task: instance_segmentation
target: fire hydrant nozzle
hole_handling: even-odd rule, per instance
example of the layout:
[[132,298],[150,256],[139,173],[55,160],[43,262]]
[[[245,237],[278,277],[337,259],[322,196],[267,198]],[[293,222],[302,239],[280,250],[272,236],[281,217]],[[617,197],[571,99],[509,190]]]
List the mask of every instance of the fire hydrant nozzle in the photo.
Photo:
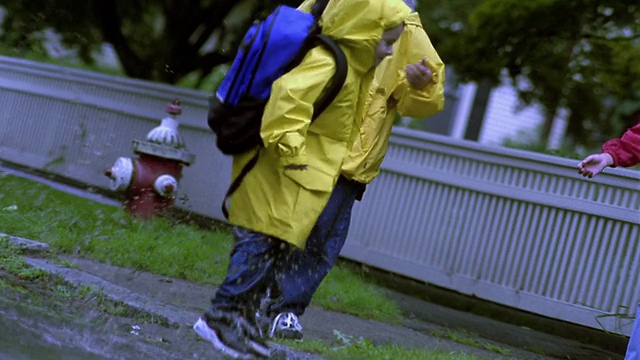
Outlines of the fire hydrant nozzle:
[[155,180],[154,184],[154,188],[158,194],[165,198],[171,197],[177,189],[178,185],[177,181],[174,177],[165,174],[160,176]]
[[105,170],[105,174],[110,180],[110,186],[112,190],[121,192],[126,190],[131,183],[134,171],[134,166],[132,161],[128,158],[121,157],[116,160],[113,166]]

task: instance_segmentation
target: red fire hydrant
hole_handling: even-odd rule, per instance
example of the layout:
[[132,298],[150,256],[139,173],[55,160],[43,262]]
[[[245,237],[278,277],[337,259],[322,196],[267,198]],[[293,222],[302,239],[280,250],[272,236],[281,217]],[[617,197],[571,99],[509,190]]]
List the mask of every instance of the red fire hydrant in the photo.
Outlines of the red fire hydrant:
[[133,152],[140,156],[135,159],[123,157],[118,158],[113,166],[105,170],[105,174],[110,180],[111,189],[123,194],[123,206],[127,211],[135,216],[146,219],[156,215],[166,215],[172,210],[178,188],[178,183],[182,174],[182,166],[192,164],[196,155],[187,151],[183,140],[178,131],[178,123],[174,118],[181,113],[180,100],[175,99],[165,108],[169,116],[161,120],[161,125],[153,129],[147,134],[145,141],[133,140]]

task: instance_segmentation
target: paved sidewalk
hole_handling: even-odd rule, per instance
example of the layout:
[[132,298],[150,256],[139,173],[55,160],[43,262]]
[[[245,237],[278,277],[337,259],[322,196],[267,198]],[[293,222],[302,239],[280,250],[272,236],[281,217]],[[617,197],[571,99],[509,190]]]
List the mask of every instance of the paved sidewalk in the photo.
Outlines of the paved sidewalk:
[[[623,337],[614,338],[603,336],[605,341],[612,340],[608,351],[561,337],[457,310],[390,290],[389,294],[407,315],[400,326],[386,324],[329,311],[311,306],[300,320],[305,329],[305,338],[332,342],[336,340],[336,332],[357,339],[361,337],[376,343],[386,343],[409,347],[423,347],[450,352],[470,354],[486,358],[503,359],[583,359],[588,360],[623,359],[626,344]],[[164,317],[179,327],[178,332],[192,333],[191,326],[203,311],[214,292],[215,288],[123,268],[116,267],[76,258],[69,258],[75,268],[68,268],[50,261],[35,257],[27,259],[32,265],[63,276],[72,283],[94,286],[103,289],[105,295],[151,313]],[[0,166],[0,171],[6,171],[46,183],[61,190],[113,205],[119,205],[116,201],[76,188]],[[481,347],[466,345],[449,339],[470,338],[485,346]],[[281,356],[292,359],[310,359],[304,354],[296,354],[282,349]],[[508,351],[510,355],[503,355],[486,349],[494,346]],[[41,243],[28,243],[30,247],[38,251],[48,246]],[[210,348],[202,348],[202,358],[210,358]]]
[[[328,342],[336,341],[336,332],[358,339],[362,337],[375,343],[397,344],[401,346],[437,349],[448,352],[471,354],[484,358],[503,359],[581,359],[590,360],[623,359],[624,344],[618,338],[614,347],[618,352],[605,351],[599,348],[545,333],[461,311],[393,291],[387,292],[407,315],[400,325],[387,324],[329,311],[312,306],[301,319],[306,339],[316,339]],[[111,266],[77,258],[68,259],[75,267],[69,268],[48,260],[33,257],[27,259],[32,265],[63,276],[72,283],[95,286],[102,289],[105,295],[166,319],[179,326],[175,334],[192,333],[191,326],[204,310],[215,288],[133,270]],[[0,171],[6,171],[44,182],[61,190],[109,204],[118,205],[114,200],[38,177],[0,167]],[[197,348],[190,358],[208,358],[212,351],[201,341]],[[309,356],[281,349],[279,357],[291,359],[313,359]],[[476,340],[482,347],[465,345],[450,339],[467,337]],[[493,347],[508,350],[509,355],[503,355],[486,349]],[[47,245],[30,244],[35,247]]]
[[[427,348],[450,352],[470,354],[489,359],[622,359],[622,355],[608,352],[573,341],[451,309],[392,292],[392,296],[397,300],[402,309],[413,315],[405,319],[401,325],[387,324],[325,310],[312,306],[301,319],[305,332],[305,339],[318,339],[329,343],[336,340],[336,332],[358,339],[362,337],[377,344],[394,344],[405,347]],[[187,331],[206,307],[215,288],[129,269],[116,267],[78,258],[66,258],[74,266],[70,268],[46,259],[27,258],[31,265],[62,276],[72,283],[91,286],[102,289],[105,295],[166,319]],[[484,348],[462,344],[434,334],[455,334],[461,323],[468,325],[474,324],[481,328],[492,328],[504,341],[491,340],[474,335],[479,344],[483,344]],[[289,359],[312,359],[316,357],[279,347],[276,358]],[[491,346],[508,351],[508,356],[487,350]],[[469,338],[469,332],[460,334]],[[519,343],[524,347],[512,346]],[[538,349],[537,353],[527,350]]]

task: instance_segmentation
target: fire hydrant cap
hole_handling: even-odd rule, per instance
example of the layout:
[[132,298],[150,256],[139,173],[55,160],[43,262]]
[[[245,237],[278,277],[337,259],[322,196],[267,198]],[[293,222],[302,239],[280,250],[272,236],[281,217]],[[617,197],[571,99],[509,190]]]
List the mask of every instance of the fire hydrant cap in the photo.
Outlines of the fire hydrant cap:
[[168,104],[166,108],[166,112],[172,115],[180,115],[182,111],[181,105],[181,101],[179,99],[175,99],[171,102],[173,103]]

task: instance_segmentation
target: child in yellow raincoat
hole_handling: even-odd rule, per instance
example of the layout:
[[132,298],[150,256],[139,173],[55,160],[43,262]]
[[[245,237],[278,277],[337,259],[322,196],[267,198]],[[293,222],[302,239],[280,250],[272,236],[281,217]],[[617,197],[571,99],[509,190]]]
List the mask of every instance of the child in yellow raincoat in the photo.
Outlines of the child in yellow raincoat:
[[[308,53],[300,64],[275,82],[263,115],[261,133],[265,148],[259,152],[258,161],[231,197],[229,221],[234,225],[236,244],[232,251],[227,275],[211,302],[211,308],[193,325],[196,332],[213,344],[214,348],[233,358],[268,357],[270,352],[255,325],[255,310],[267,287],[286,267],[288,257],[295,248],[304,248],[306,240],[328,200],[340,174],[340,170],[349,149],[354,121],[362,110],[376,65],[393,52],[393,44],[401,35],[405,18],[410,14],[410,9],[400,0],[330,0],[320,19],[323,34],[333,38],[346,54],[348,65],[348,75],[343,88],[329,107],[311,124],[313,104],[335,72],[335,63],[330,53],[322,47],[315,47]],[[247,153],[234,157],[232,173],[235,177],[254,153]]]
[[[350,150],[341,169],[341,175],[326,206],[307,241],[305,249],[295,251],[289,258],[288,268],[271,288],[273,299],[266,299],[265,306],[259,313],[259,321],[269,337],[301,339],[303,334],[298,317],[302,315],[320,284],[336,261],[346,239],[354,202],[361,197],[365,187],[378,174],[387,149],[392,126],[397,112],[405,116],[424,118],[441,111],[444,106],[444,65],[425,32],[415,9],[415,0],[404,0],[413,12],[405,21],[404,31],[396,45],[392,56],[388,58],[377,68],[374,80],[366,98],[364,117],[356,119]],[[308,12],[315,0],[308,0],[300,6]]]

